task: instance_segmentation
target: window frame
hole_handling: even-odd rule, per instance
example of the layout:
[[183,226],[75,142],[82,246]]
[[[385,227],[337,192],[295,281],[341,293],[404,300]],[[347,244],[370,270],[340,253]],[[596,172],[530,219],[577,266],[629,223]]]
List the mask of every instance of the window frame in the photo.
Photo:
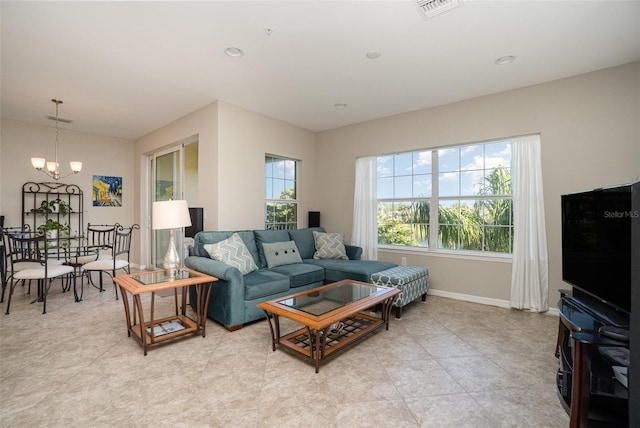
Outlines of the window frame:
[[[299,209],[298,187],[299,165],[300,161],[296,159],[265,153],[263,182],[264,186],[264,226],[266,230],[284,230],[297,229],[299,221]],[[269,215],[270,205],[293,205],[295,209],[294,219],[281,222],[276,221],[275,214],[273,221],[269,221]],[[293,189],[294,197],[290,199],[284,198],[273,198],[274,185],[275,180],[283,181],[281,194],[291,188],[286,186],[287,182],[293,182]],[[276,177],[274,174],[268,175],[267,167],[268,163],[274,164],[279,161],[285,162],[283,169],[283,175]],[[293,178],[287,174],[287,162],[293,162]],[[267,197],[269,187],[271,190],[272,199]]]
[[[399,155],[431,152],[431,191],[428,197],[406,197],[378,198],[379,192],[376,196],[376,206],[380,213],[380,203],[409,202],[428,202],[429,206],[428,246],[420,246],[384,243],[380,244],[380,231],[378,222],[378,249],[421,254],[455,255],[463,257],[504,260],[512,258],[514,229],[513,200],[513,188],[511,184],[511,146],[512,142],[510,138],[498,139],[447,146],[419,149],[406,152],[378,155],[376,159]],[[439,208],[442,202],[452,201],[490,201],[493,200],[509,200],[509,224],[500,227],[508,227],[510,252],[493,251],[478,249],[446,248],[439,248],[439,233],[440,223]],[[458,195],[440,196],[440,186],[439,155],[443,150],[458,149],[474,146],[485,146],[497,143],[507,143],[509,147],[509,159],[508,166],[502,166],[509,171],[509,178],[510,194],[483,194],[476,192],[472,194],[463,194],[458,183]],[[485,178],[500,165],[486,167],[487,155],[485,147],[483,147],[483,168],[473,170],[482,171]],[[486,235],[487,223],[477,223],[481,229],[481,247],[486,248]],[[459,165],[453,172],[460,174],[468,170]],[[395,178],[395,173],[384,176],[388,178]],[[375,180],[379,180],[378,171]]]

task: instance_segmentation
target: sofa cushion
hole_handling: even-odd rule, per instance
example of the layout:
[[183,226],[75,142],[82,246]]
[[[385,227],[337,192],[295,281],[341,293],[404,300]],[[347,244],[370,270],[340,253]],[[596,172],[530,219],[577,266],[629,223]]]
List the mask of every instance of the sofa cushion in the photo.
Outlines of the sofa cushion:
[[344,235],[341,233],[325,233],[314,231],[313,234],[316,250],[313,256],[314,259],[337,259],[348,260],[348,258],[344,244]]
[[288,242],[264,243],[262,244],[265,257],[269,269],[280,266],[299,263],[303,263],[301,257],[295,242],[293,241],[286,241]]
[[288,232],[290,239],[294,240],[300,253],[302,259],[308,259],[312,258],[315,251],[315,242],[312,231],[321,232],[325,232],[325,229],[321,227],[312,227],[314,228],[309,228],[293,230],[289,230]]
[[194,255],[206,257],[211,257],[204,248],[204,245],[217,243],[226,239],[236,233],[240,236],[253,257],[255,262],[257,263],[259,259],[253,231],[202,231],[196,234],[194,241]]
[[323,283],[325,278],[325,270],[320,266],[303,263],[298,264],[293,264],[276,267],[270,270],[289,276],[290,280],[290,286],[293,288],[315,283]]
[[244,277],[244,300],[251,300],[266,297],[289,290],[290,281],[289,277],[274,271],[264,269],[260,269],[250,273]]
[[205,244],[204,248],[213,260],[217,260],[228,265],[238,268],[243,275],[245,275],[258,269],[253,257],[247,248],[246,244],[238,234],[234,233],[231,237],[217,243],[211,244]]
[[369,283],[371,274],[395,267],[397,264],[391,262],[381,261],[357,260],[313,259],[305,259],[304,263],[320,266],[325,269],[325,282],[334,282],[346,279],[350,279]]
[[254,233],[255,242],[257,247],[258,255],[258,266],[261,268],[265,268],[268,266],[267,263],[263,248],[263,243],[268,243],[283,242],[290,241],[289,235],[287,230],[256,230],[252,233]]

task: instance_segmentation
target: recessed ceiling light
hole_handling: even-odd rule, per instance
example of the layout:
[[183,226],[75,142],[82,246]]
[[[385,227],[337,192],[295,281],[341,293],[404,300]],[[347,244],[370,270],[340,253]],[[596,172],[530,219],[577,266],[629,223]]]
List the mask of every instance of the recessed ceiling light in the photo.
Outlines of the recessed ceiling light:
[[241,57],[245,54],[244,53],[241,48],[233,47],[228,47],[224,49],[225,54],[231,57]]
[[515,61],[516,57],[512,55],[507,55],[509,56],[504,56],[497,59],[495,62],[496,65],[503,65],[508,64],[514,61]]
[[343,103],[336,103],[335,105],[334,103],[334,108],[338,109],[339,110],[345,109],[349,106],[347,104]]
[[370,51],[366,53],[366,57],[370,59],[378,59],[381,55],[381,53],[377,51]]

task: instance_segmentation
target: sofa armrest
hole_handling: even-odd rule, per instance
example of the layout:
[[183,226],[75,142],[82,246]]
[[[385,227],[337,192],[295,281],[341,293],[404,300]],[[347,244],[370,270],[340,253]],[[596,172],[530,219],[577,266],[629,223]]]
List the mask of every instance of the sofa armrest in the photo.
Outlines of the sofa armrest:
[[244,295],[244,278],[238,269],[207,257],[197,256],[191,256],[185,259],[185,266],[195,270],[215,277],[219,279],[213,286],[209,302],[207,313],[208,317],[222,324],[228,329],[232,329],[243,325],[245,318]]
[[206,257],[196,256],[191,256],[186,258],[184,262],[186,267],[229,282],[235,282],[233,281],[241,282],[243,277],[238,269],[234,267]]
[[345,245],[346,253],[349,258],[349,260],[360,260],[363,252],[363,250],[361,247],[352,245]]

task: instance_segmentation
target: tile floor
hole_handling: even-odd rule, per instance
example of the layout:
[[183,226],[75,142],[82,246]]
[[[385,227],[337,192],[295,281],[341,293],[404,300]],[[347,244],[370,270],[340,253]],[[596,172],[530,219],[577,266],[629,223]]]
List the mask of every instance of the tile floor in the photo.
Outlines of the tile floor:
[[[419,300],[404,309],[402,320],[392,320],[389,332],[383,329],[324,363],[317,375],[311,364],[282,351],[271,352],[267,322],[258,322],[231,333],[209,319],[206,338],[192,337],[151,349],[146,358],[137,342],[127,337],[122,301],[116,301],[111,283],[102,294],[89,286],[81,303],[73,303],[73,293],[62,293],[55,283],[50,292],[47,314],[41,315],[42,304],[29,304],[31,296],[17,288],[10,315],[4,315],[6,302],[0,306],[0,427],[451,427],[568,427],[568,417],[559,402],[554,382],[558,364],[554,352],[558,320],[555,316],[526,313],[432,296],[423,304]],[[156,299],[157,311],[171,310],[173,298]]]

